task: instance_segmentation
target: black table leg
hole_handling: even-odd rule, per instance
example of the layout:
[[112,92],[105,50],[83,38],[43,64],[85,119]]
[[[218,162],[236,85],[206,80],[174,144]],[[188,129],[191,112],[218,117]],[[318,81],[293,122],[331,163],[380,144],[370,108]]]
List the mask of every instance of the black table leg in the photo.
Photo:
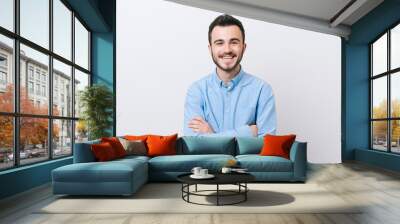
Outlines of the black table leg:
[[187,197],[187,201],[190,202],[189,198],[190,192],[190,184],[188,184],[187,187],[187,192],[188,190]]
[[217,184],[217,206],[219,206],[219,184]]
[[182,199],[184,199],[184,184],[182,183],[181,187]]
[[243,201],[247,201],[247,191],[248,193],[247,185],[247,181],[245,184],[245,200]]

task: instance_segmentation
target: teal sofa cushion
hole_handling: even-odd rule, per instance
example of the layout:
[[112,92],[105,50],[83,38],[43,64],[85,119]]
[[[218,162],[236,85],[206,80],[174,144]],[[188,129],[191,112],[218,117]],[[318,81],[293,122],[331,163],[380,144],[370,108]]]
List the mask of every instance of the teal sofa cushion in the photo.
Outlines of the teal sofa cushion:
[[253,154],[258,154],[260,153],[263,146],[264,141],[263,137],[237,137],[236,140],[237,141],[236,148],[236,155]]
[[209,154],[207,155],[181,155],[165,156],[161,156],[155,157],[149,160],[149,168],[150,172],[160,171],[165,172],[171,172],[169,171],[178,172],[191,172],[192,167],[202,167],[208,169],[212,172],[216,172],[220,170],[227,162],[227,161],[231,159],[236,159],[230,155],[223,155]]
[[272,156],[249,155],[239,155],[235,157],[238,161],[241,168],[247,168],[249,172],[293,172],[293,165],[292,161],[282,157]]
[[177,154],[193,155],[206,154],[218,154],[235,155],[235,138],[231,137],[216,137],[194,136],[185,136],[178,139],[177,145]]
[[144,184],[148,181],[148,158],[142,157],[137,158],[123,159],[105,162],[76,163],[60,167],[52,171],[52,177],[53,193],[56,194],[81,195],[130,195],[134,193]]
[[[126,160],[119,160],[104,162],[80,163],[72,164],[61,167],[53,170],[53,180],[61,182],[65,181],[72,182],[122,182],[131,181],[133,172],[140,172],[140,170],[145,171],[142,167],[147,166],[146,162],[139,160],[130,159],[130,161]],[[144,176],[148,174],[143,173]]]

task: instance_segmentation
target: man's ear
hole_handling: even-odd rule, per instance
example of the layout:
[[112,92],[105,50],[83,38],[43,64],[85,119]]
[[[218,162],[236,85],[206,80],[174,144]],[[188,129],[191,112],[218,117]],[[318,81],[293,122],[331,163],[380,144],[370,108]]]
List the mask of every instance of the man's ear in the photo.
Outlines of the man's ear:
[[210,43],[208,46],[209,52],[211,55],[212,53],[212,51]]
[[247,45],[248,44],[244,43],[243,54],[245,52]]

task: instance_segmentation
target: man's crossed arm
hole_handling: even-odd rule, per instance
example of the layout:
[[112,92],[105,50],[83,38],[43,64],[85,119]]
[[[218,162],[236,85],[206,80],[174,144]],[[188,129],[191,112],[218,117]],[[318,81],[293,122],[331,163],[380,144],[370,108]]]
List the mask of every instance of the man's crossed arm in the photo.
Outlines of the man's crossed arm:
[[[207,134],[211,135],[216,134],[211,125],[206,122],[203,118],[199,116],[195,116],[192,120],[190,120],[188,124],[188,128],[192,129],[193,132],[198,134],[201,135]],[[252,134],[252,136],[257,137],[258,133],[258,129],[256,125],[249,125],[250,130]],[[233,130],[228,131],[231,132],[235,130]],[[228,134],[226,133],[221,133],[224,134]]]

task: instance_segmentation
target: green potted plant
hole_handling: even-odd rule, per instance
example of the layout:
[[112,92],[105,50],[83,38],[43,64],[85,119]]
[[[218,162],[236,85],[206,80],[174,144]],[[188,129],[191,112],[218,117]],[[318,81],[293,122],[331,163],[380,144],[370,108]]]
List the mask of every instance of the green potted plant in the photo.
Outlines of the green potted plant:
[[100,84],[96,84],[87,87],[80,93],[79,104],[82,110],[82,115],[81,115],[83,122],[87,128],[88,133],[88,138],[91,140],[111,135],[108,131],[112,125],[113,105],[113,94],[107,86]]

